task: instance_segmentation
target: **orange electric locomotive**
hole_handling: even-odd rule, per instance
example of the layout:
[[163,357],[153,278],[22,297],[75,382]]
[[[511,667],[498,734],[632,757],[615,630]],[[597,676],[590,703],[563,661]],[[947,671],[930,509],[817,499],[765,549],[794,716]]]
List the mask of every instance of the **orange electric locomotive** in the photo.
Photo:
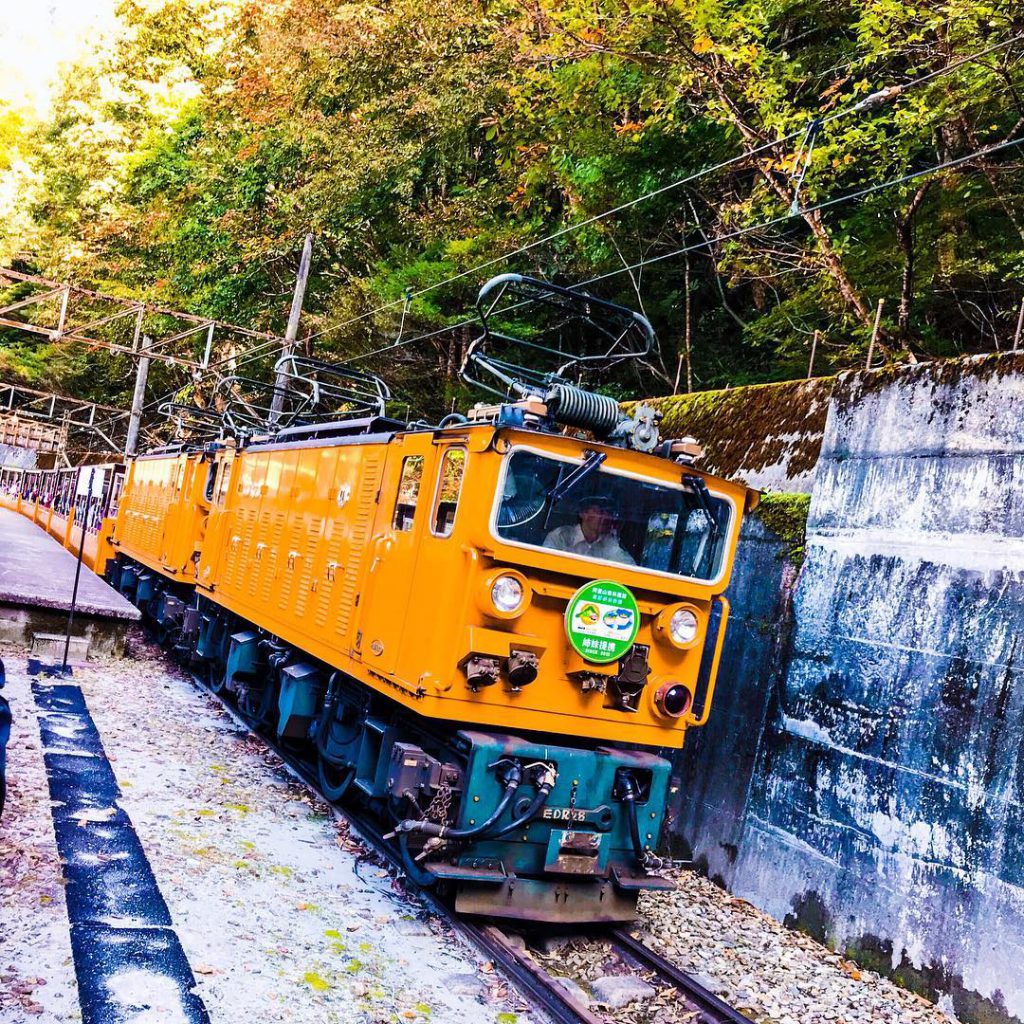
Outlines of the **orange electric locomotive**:
[[[634,915],[638,891],[662,885],[655,852],[670,790],[669,763],[650,749],[681,747],[686,729],[703,723],[709,713],[729,608],[725,598],[742,517],[754,492],[694,469],[692,442],[660,440],[651,409],[624,413],[616,401],[568,382],[567,374],[590,358],[605,365],[648,351],[650,325],[629,310],[513,274],[486,285],[480,299],[485,329],[467,358],[467,379],[483,367],[502,381],[500,400],[430,426],[386,418],[387,388],[373,376],[294,357],[277,368],[288,384],[261,416],[251,396],[227,404],[231,430],[214,439],[151,452],[130,462],[113,532],[109,578],[151,616],[163,639],[233,699],[249,722],[310,747],[327,796],[359,798],[389,821],[410,873],[421,883],[444,882],[462,911],[543,921],[626,920]],[[561,346],[503,336],[492,327],[500,303],[537,301],[580,312],[603,348],[594,355],[567,357]],[[530,373],[504,357],[515,343],[557,356],[558,370]],[[312,414],[327,405],[333,414],[325,423]]]

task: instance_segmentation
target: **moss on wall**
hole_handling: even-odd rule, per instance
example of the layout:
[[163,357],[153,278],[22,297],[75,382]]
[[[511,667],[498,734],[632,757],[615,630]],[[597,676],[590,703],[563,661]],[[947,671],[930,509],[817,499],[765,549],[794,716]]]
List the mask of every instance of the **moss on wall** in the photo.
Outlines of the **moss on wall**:
[[838,411],[845,412],[866,396],[882,392],[896,382],[916,386],[948,386],[968,377],[982,381],[1012,375],[1024,375],[1024,352],[1011,353],[997,353],[930,361],[913,365],[894,363],[876,369],[847,372],[835,379],[836,385],[833,393]]
[[767,528],[788,543],[804,543],[810,500],[810,495],[801,493],[790,493],[772,492],[763,495],[756,511],[757,516]]
[[834,378],[817,378],[658,398],[648,401],[662,413],[661,433],[666,437],[693,436],[705,447],[705,456],[700,465],[712,473],[731,478],[739,478],[775,465],[786,465],[785,475],[791,479],[812,471],[818,459]]
[[869,394],[882,391],[897,381],[920,386],[947,385],[965,377],[986,379],[1024,373],[1024,352],[936,360],[914,365],[895,363],[870,371],[848,372],[837,377],[816,378],[657,398],[645,400],[662,413],[661,434],[665,437],[694,436],[706,449],[700,467],[723,477],[743,479],[773,466],[781,466],[780,478],[794,481],[813,470],[818,460],[830,401],[834,400],[838,411],[845,411]]
[[784,557],[798,568],[802,564],[806,537],[806,526],[810,502],[810,494],[771,492],[763,495],[754,515],[769,530],[782,540],[786,545]]

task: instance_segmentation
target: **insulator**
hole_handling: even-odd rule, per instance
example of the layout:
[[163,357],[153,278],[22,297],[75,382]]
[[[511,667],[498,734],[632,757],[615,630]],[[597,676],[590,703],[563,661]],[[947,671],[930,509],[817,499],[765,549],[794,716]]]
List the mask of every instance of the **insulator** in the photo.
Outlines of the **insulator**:
[[568,384],[554,384],[547,392],[545,399],[549,415],[562,424],[588,430],[601,437],[611,434],[623,417],[619,404],[614,398],[578,388]]

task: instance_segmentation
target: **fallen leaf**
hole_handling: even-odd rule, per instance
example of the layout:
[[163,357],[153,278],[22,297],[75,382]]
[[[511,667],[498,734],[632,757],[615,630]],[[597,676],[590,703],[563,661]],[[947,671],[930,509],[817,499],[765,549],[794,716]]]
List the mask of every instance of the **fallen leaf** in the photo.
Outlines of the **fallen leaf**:
[[302,980],[316,991],[323,991],[327,990],[331,987],[329,982],[324,979],[317,973],[313,971],[305,972]]

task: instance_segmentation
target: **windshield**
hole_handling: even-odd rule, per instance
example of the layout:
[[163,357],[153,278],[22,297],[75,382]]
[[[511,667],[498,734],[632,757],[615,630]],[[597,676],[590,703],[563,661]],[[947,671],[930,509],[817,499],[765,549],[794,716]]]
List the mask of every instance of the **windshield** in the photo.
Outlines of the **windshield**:
[[687,486],[677,487],[609,472],[590,459],[589,471],[581,476],[577,473],[589,460],[563,461],[518,448],[508,456],[495,525],[497,536],[505,541],[562,551],[578,557],[629,565],[648,570],[704,580],[714,579],[720,572],[729,533],[731,506],[727,501],[709,494],[698,476],[687,480]]

